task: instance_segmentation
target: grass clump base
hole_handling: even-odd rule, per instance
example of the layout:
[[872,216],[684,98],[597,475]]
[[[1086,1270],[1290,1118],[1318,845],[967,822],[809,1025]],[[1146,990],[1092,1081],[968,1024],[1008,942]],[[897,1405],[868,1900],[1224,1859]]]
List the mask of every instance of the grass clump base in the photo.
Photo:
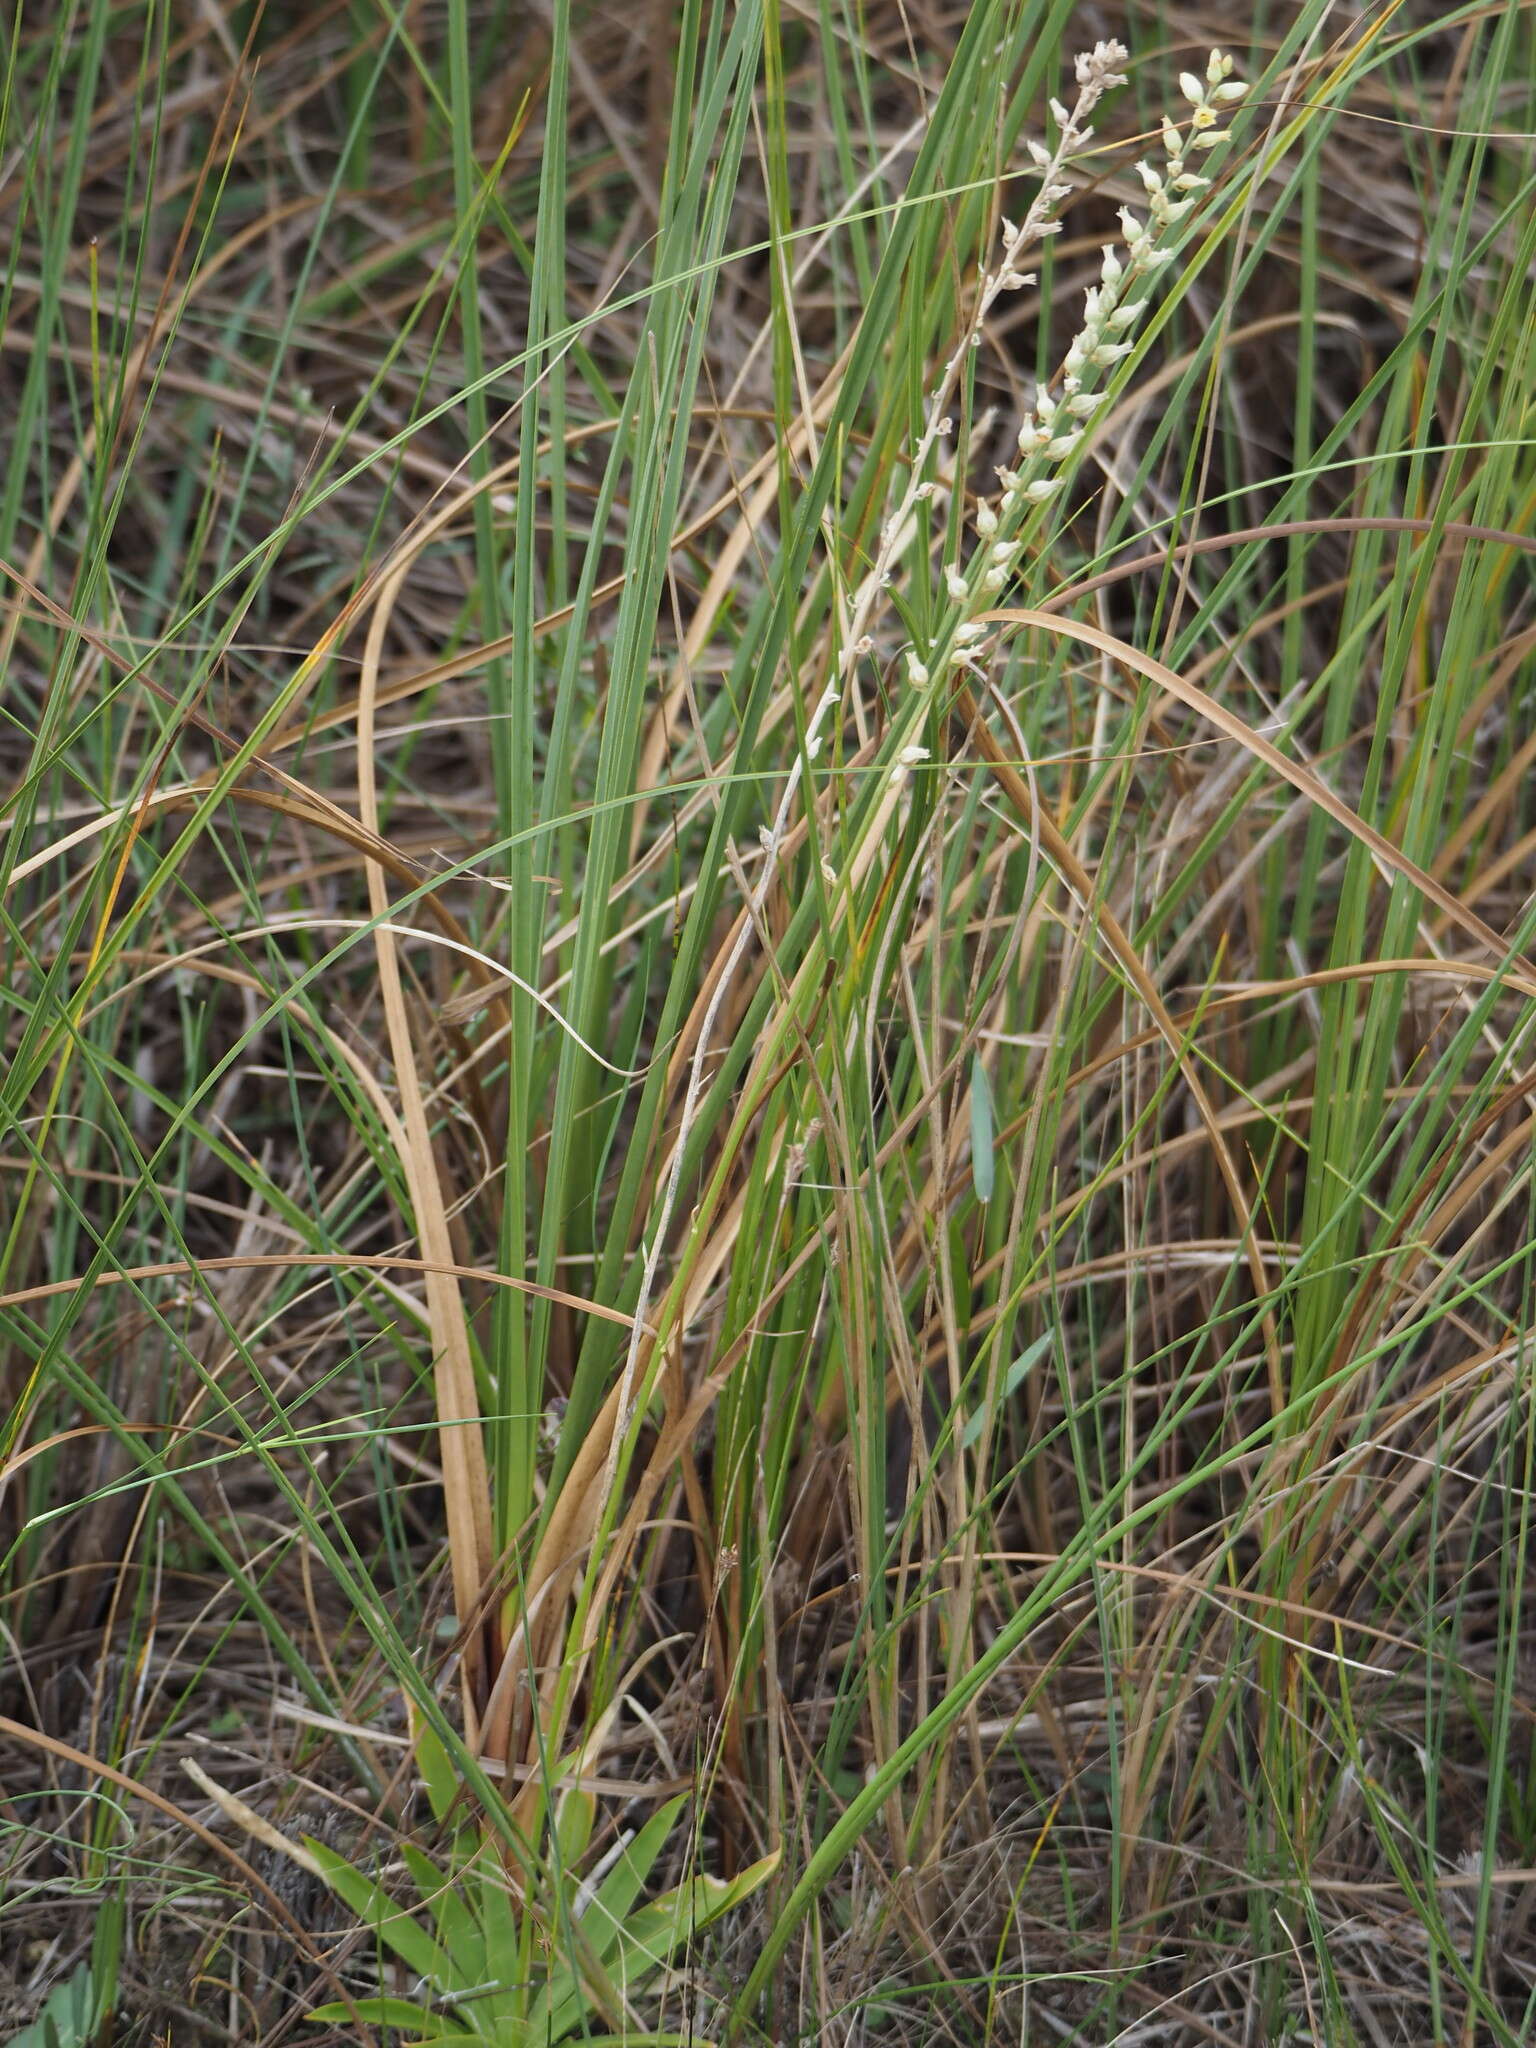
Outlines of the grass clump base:
[[1525,10],[1296,2],[1246,21],[1058,6],[575,9],[74,6],[6,37],[0,663],[0,2039],[20,2045],[226,2041],[1509,2044],[1536,2033],[1530,1618],[1532,1102],[1532,40]]

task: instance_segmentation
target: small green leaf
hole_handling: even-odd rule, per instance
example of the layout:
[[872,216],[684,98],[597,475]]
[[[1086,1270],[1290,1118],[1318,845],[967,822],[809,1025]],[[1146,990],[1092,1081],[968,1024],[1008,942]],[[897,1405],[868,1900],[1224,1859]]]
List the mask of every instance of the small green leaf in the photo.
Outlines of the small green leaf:
[[994,1132],[995,1126],[990,1082],[978,1051],[972,1055],[970,1102],[971,1134],[971,1168],[973,1184],[978,1198],[983,1203],[989,1202],[993,1193],[995,1176]]
[[[1027,1375],[1049,1350],[1053,1339],[1053,1332],[1046,1332],[1019,1355],[1007,1370],[997,1398],[999,1408],[1009,1400]],[[987,1417],[987,1410],[979,1408],[965,1423],[962,1438],[963,1447],[968,1451],[974,1449],[981,1436]]]

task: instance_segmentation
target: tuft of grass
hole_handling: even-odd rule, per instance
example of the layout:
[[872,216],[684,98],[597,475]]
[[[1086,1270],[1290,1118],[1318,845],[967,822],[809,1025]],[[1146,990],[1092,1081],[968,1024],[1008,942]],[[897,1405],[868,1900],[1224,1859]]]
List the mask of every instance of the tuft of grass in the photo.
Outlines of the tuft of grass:
[[232,7],[71,4],[9,23],[0,96],[0,421],[0,2037],[25,2040],[601,2040],[1523,2044],[1536,2026],[1529,1553],[1536,931],[1531,780],[1536,55],[1527,10],[1294,0],[1241,26],[1208,10],[779,5]]

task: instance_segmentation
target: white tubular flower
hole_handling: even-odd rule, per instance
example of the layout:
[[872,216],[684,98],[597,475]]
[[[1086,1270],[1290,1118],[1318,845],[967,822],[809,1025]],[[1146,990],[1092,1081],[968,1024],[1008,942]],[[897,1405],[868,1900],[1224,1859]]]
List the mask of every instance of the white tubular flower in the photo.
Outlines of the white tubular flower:
[[909,651],[906,656],[906,662],[909,683],[916,688],[921,688],[929,683],[930,675],[928,668],[918,657],[915,651]]
[[984,499],[978,505],[975,517],[976,532],[986,540],[996,533],[998,526],[997,513]]
[[1037,430],[1036,422],[1032,414],[1026,413],[1021,421],[1016,438],[1018,448],[1021,455],[1026,455],[1034,450]]
[[911,769],[930,758],[928,748],[914,745],[903,749],[891,771],[889,779],[892,787],[902,787],[908,779]]
[[947,592],[952,602],[963,603],[969,594],[967,580],[957,567],[952,565],[946,569],[945,578]]
[[1061,489],[1063,480],[1059,478],[1034,480],[1024,485],[1023,494],[1029,503],[1036,505],[1044,504]]

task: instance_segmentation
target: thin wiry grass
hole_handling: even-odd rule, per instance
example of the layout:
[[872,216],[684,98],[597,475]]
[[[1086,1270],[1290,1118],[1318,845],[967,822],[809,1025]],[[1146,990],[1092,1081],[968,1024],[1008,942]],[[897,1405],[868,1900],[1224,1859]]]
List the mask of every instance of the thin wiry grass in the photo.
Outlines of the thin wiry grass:
[[[590,2039],[1524,2043],[1536,2026],[1530,1616],[1533,917],[1531,913],[1533,49],[1528,8],[1288,5],[1245,22],[1151,7],[644,8],[113,8],[79,0],[58,19],[16,17],[5,51],[0,805],[5,1075],[0,1085],[1,2023],[78,1980],[107,2039],[291,2039],[304,2012],[412,1987],[318,1878],[326,1849],[437,1928],[422,1856],[486,1831],[516,1911],[506,1982],[579,1967]],[[1070,452],[1061,493],[1032,501],[1020,419],[1043,418],[1102,264],[1214,42],[1253,87]],[[650,1887],[741,1877],[732,1911],[659,1974],[599,1967],[589,1904],[643,1823],[685,1791],[688,1813]],[[1076,55],[1114,34],[1130,52],[1021,286],[996,286],[1002,223],[1025,221]],[[467,1789],[447,1833],[421,1779],[441,1744]],[[978,550],[1019,543],[994,586]]]

